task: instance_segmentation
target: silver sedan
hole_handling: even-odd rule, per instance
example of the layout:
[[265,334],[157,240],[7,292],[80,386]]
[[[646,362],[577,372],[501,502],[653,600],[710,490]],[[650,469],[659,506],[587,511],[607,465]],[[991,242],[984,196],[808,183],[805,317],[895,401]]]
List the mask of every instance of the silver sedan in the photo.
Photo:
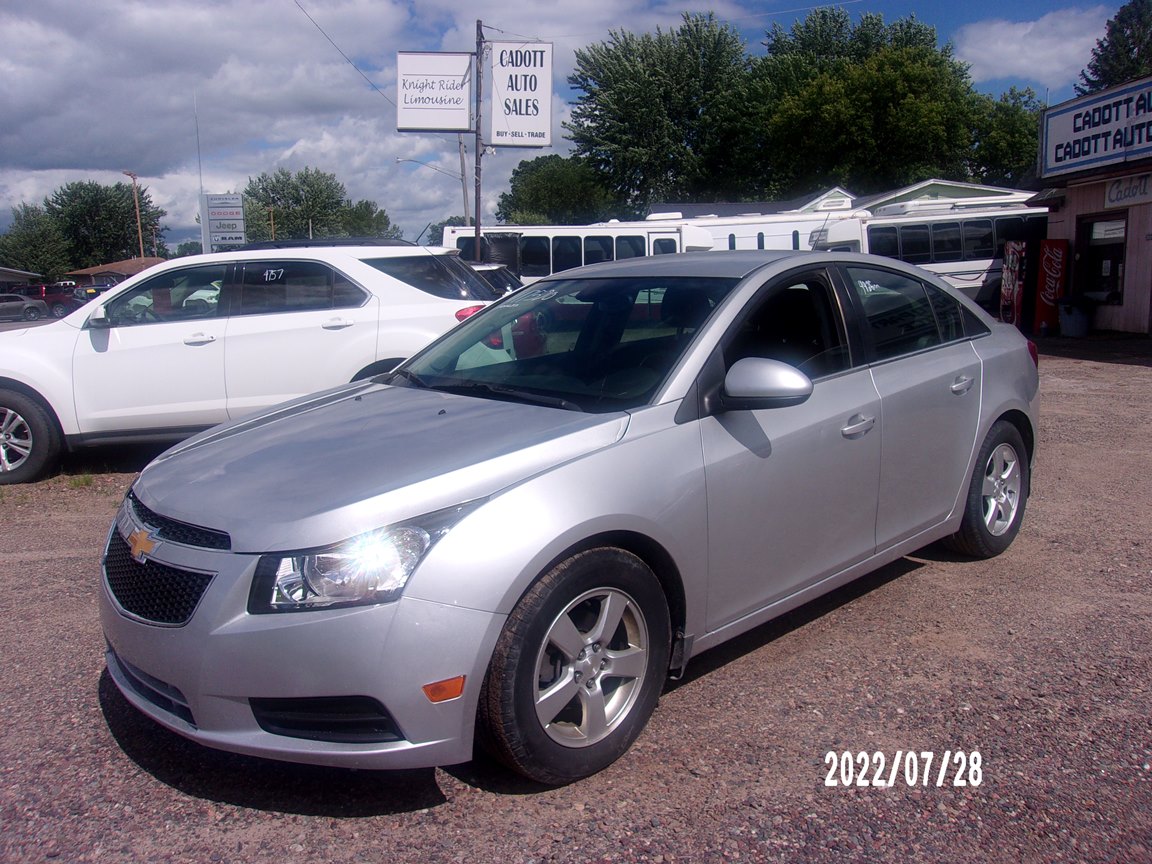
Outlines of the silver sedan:
[[544,783],[568,783],[599,771],[625,752],[649,719],[667,676],[680,673],[693,656],[936,540],[970,556],[993,557],[1008,548],[1022,523],[1036,446],[1038,378],[1034,345],[926,272],[884,258],[836,253],[711,252],[632,259],[559,274],[519,291],[473,317],[386,376],[329,390],[203,434],[162,455],[140,474],[108,534],[101,606],[109,672],[129,702],[165,726],[213,748],[300,762],[366,768],[405,768],[464,762],[478,740],[512,768]]

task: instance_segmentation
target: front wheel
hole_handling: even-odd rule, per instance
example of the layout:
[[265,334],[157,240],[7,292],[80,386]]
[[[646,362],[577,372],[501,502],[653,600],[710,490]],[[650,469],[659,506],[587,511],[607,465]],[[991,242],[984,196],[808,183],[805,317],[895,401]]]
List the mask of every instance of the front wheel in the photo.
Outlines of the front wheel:
[[481,694],[478,722],[481,741],[506,765],[532,779],[557,786],[585,778],[607,767],[625,752],[641,732],[657,703],[668,667],[670,639],[669,613],[663,590],[651,570],[638,557],[618,548],[601,548],[580,553],[556,566],[532,585],[513,610],[498,641]]
[[29,306],[24,309],[23,318],[28,321],[37,321],[41,316],[40,310],[33,306]]
[[959,530],[944,541],[955,551],[975,558],[991,558],[1005,551],[1012,543],[1020,528],[1030,488],[1030,476],[1027,454],[1019,430],[1009,422],[1002,420],[994,424],[981,447],[969,486],[963,518]]
[[38,479],[54,465],[61,452],[61,441],[59,431],[41,404],[19,392],[0,388],[0,485],[28,482]]

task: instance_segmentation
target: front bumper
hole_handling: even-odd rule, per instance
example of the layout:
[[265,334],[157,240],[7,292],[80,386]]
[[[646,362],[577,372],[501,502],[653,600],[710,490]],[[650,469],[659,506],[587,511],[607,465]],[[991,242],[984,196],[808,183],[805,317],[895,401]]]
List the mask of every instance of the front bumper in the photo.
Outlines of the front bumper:
[[[146,584],[158,570],[170,582],[185,573],[208,584],[191,602],[187,621],[160,613],[125,590],[122,578],[112,590],[106,562],[100,595],[100,615],[108,647],[106,658],[110,675],[129,702],[162,725],[203,745],[234,752],[295,762],[360,768],[401,769],[458,763],[471,759],[475,713],[482,679],[505,616],[405,597],[390,604],[321,611],[251,615],[245,609],[258,557],[157,538],[156,527],[145,524],[126,501],[109,533],[109,544],[136,534],[155,544],[151,550],[134,558],[135,580]],[[351,719],[353,734],[329,733],[330,723],[305,721],[283,735],[284,724],[269,724],[266,706],[286,709],[280,716],[299,717],[297,708],[345,711],[350,704],[380,716]],[[433,704],[422,690],[423,685],[465,675],[464,692],[459,698]]]

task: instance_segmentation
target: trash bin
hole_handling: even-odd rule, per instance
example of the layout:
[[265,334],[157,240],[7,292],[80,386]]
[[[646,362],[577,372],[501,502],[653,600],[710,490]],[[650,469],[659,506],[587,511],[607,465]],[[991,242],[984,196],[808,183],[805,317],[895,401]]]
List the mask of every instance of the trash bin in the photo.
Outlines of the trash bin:
[[1059,303],[1059,322],[1061,335],[1076,338],[1082,338],[1087,336],[1089,328],[1089,319],[1086,311],[1082,305],[1074,303]]

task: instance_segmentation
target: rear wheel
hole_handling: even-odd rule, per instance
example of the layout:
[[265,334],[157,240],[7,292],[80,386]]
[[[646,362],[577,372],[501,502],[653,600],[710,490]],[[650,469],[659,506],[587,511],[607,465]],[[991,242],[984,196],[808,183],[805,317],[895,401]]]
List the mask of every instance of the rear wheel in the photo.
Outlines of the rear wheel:
[[68,307],[63,303],[57,302],[52,305],[51,310],[51,314],[56,318],[61,318],[68,314]]
[[563,784],[587,777],[605,768],[622,755],[639,735],[658,701],[669,662],[670,628],[667,603],[656,576],[638,557],[618,548],[600,548],[577,554],[541,577],[516,605],[497,644],[481,694],[479,720],[481,740],[502,761],[525,776],[547,784]]
[[969,486],[963,519],[957,532],[946,539],[946,544],[955,551],[977,558],[989,558],[1000,554],[1010,546],[1020,528],[1030,488],[1030,478],[1027,454],[1020,433],[1011,423],[1002,420],[994,424],[981,447]]
[[0,389],[0,485],[28,482],[38,479],[56,463],[61,451],[61,437],[57,428],[42,405],[30,397],[12,390]]

